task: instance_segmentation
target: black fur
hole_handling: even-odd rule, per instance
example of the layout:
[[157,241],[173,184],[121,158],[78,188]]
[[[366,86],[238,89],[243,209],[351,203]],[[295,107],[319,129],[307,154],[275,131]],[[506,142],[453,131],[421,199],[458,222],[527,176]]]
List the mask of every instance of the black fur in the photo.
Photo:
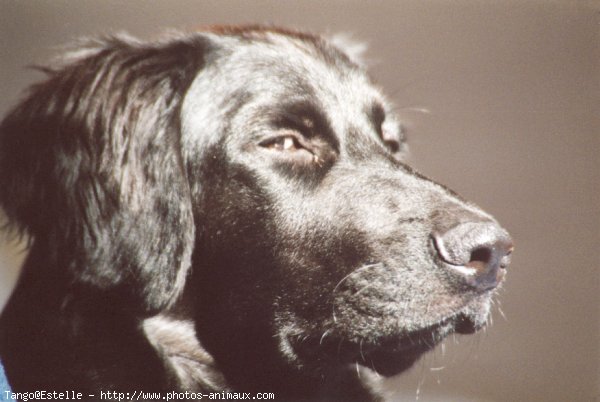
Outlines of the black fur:
[[0,353],[14,390],[71,389],[85,392],[151,390],[274,392],[279,400],[377,400],[372,371],[391,376],[402,371],[452,331],[470,332],[485,324],[492,291],[451,271],[432,234],[465,222],[484,222],[506,237],[490,216],[403,164],[404,137],[389,105],[355,61],[317,36],[271,28],[218,28],[147,44],[123,37],[92,42],[67,57],[62,65],[47,70],[48,79],[32,88],[27,98],[6,117],[0,128],[0,202],[12,226],[33,238],[22,276],[0,320]]

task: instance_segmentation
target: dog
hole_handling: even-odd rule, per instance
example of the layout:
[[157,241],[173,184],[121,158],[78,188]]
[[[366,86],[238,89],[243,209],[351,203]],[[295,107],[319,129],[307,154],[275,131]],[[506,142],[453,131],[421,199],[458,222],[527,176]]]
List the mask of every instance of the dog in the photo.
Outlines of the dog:
[[389,102],[368,76],[360,60],[320,36],[273,27],[217,27],[149,42],[118,36],[87,41],[46,71],[47,79],[32,87],[25,99],[6,116],[0,127],[0,201],[11,229],[33,238],[21,277],[0,319],[0,353],[13,391],[80,390],[84,399],[101,400],[101,392],[169,391],[271,393],[283,401],[381,401],[376,379],[402,373],[450,333],[472,333],[485,325],[495,291],[503,281],[513,246],[509,235],[494,218],[449,189],[420,174],[403,162],[406,146],[402,127]]

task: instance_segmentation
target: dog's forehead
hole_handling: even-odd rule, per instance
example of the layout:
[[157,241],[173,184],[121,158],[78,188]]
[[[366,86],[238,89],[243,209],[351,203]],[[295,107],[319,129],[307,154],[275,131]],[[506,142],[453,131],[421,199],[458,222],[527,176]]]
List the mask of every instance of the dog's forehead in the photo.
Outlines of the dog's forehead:
[[374,103],[386,104],[385,98],[373,84],[366,72],[339,49],[318,38],[305,38],[272,32],[268,32],[256,38],[215,35],[209,35],[215,46],[215,50],[207,56],[207,63],[191,85],[182,107],[182,127],[186,133],[203,126],[204,135],[201,141],[211,141],[205,134],[221,132],[221,126],[227,119],[221,118],[251,98],[256,107],[290,103],[295,100],[308,99],[318,108],[330,112],[331,125],[341,128],[350,120],[363,125],[357,116],[366,115]]
[[321,98],[342,96],[347,103],[348,91],[358,94],[376,91],[364,70],[350,60],[344,52],[322,40],[310,40],[271,32],[266,38],[261,40],[229,39],[226,45],[225,56],[221,60],[220,67],[222,72],[238,79],[245,87],[276,94],[280,92],[291,93],[311,89]]

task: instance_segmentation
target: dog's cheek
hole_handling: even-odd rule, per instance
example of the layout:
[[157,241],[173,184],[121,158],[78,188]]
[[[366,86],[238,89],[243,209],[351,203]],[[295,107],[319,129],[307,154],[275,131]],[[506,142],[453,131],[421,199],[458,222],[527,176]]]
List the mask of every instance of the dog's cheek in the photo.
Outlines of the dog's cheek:
[[[280,351],[286,359],[293,364],[312,364],[313,358],[319,360],[318,356],[313,356],[314,352],[319,350],[318,340],[336,327],[336,313],[335,296],[338,288],[345,278],[358,268],[372,252],[367,246],[367,242],[360,230],[349,225],[343,228],[336,225],[323,226],[316,223],[314,214],[302,218],[306,226],[297,226],[295,231],[290,229],[290,222],[286,225],[278,225],[276,238],[281,242],[278,248],[278,262],[274,279],[276,302],[274,327],[279,344]],[[353,322],[347,329],[355,326]]]
[[218,285],[222,287],[223,294],[230,294],[232,299],[236,299],[243,305],[249,305],[262,298],[245,289],[250,288],[263,287],[273,264],[272,227],[268,196],[263,192],[258,184],[256,176],[252,171],[241,166],[231,165],[223,152],[212,152],[211,162],[205,165],[204,188],[202,200],[196,204],[196,220],[202,234],[197,241],[196,250],[195,268],[197,275],[210,276],[204,282],[214,287]]

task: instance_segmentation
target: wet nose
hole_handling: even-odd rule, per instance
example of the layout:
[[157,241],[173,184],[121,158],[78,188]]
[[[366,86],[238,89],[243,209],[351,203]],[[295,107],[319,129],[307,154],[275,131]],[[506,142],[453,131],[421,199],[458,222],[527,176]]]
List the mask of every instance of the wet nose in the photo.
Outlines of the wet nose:
[[508,233],[496,223],[488,221],[481,222],[464,222],[443,231],[434,231],[432,237],[438,255],[446,264],[449,269],[464,277],[467,284],[481,291],[493,289],[501,282],[505,275],[506,269],[510,262],[510,257],[513,247],[512,239]]

